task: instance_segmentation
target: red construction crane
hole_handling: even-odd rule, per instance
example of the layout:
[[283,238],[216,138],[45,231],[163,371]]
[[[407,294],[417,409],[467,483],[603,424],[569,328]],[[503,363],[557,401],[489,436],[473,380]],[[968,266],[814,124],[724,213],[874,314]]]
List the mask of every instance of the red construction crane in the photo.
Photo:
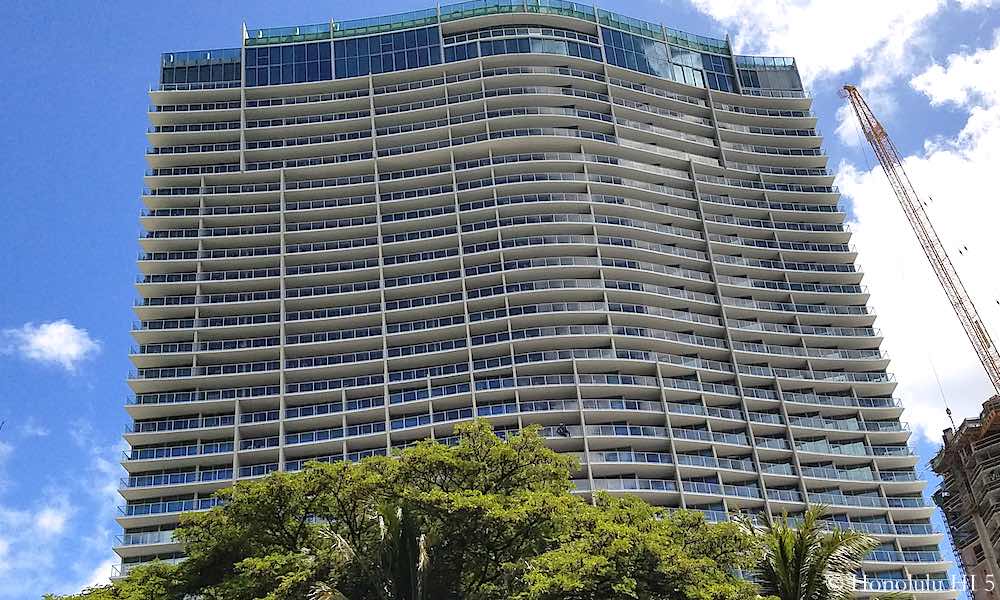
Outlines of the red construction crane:
[[900,155],[884,127],[877,119],[856,87],[852,85],[844,85],[842,95],[849,99],[866,137],[875,153],[921,246],[993,385],[1000,395],[1000,355],[981,319],[975,306],[945,249],[921,201],[903,167]]

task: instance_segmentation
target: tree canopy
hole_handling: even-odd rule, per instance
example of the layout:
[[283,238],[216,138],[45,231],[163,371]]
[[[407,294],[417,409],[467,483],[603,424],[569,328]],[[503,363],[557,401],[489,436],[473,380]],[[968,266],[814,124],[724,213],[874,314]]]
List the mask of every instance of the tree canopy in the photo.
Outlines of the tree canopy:
[[752,536],[735,524],[707,524],[699,513],[662,511],[636,498],[599,495],[592,504],[571,492],[572,458],[550,451],[534,428],[501,440],[484,420],[459,427],[459,442],[453,446],[427,441],[409,447],[393,458],[371,457],[360,462],[308,463],[300,473],[277,473],[217,492],[225,503],[209,511],[184,515],[175,536],[184,543],[187,558],[178,564],[153,563],[132,569],[127,577],[62,600],[177,600],[196,595],[207,600],[460,600],[675,600],[738,600],[758,597],[755,586],[734,576],[734,570],[751,568],[758,558]]

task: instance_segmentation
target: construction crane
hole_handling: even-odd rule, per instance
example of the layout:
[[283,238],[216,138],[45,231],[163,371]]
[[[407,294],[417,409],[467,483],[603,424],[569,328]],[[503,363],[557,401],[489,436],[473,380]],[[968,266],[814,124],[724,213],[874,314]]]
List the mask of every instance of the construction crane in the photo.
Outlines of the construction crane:
[[920,244],[938,280],[963,327],[996,391],[1000,395],[1000,355],[981,319],[977,310],[944,247],[918,195],[905,171],[898,151],[883,125],[877,119],[857,88],[852,85],[844,85],[841,96],[849,99],[866,137],[875,153]]

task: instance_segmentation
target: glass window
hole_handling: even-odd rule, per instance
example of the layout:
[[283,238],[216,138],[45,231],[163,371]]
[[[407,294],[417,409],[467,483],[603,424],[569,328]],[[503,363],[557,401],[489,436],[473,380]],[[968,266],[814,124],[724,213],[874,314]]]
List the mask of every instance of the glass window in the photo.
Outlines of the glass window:
[[[428,27],[419,29],[336,41],[333,48],[335,60],[335,74],[337,78],[385,72],[440,63],[440,35],[438,27]],[[351,59],[358,58],[356,65]],[[345,60],[341,69],[341,60]],[[448,56],[454,56],[451,51]]]
[[[331,42],[314,42],[306,44],[297,44],[265,48],[247,49],[247,55],[256,50],[255,62],[258,66],[252,84],[250,74],[251,69],[247,67],[247,85],[273,85],[289,83],[302,83],[308,81],[319,81],[323,79],[332,79],[329,66]],[[327,68],[323,70],[322,63],[327,62]],[[264,65],[268,66],[263,69],[259,68]]]
[[710,88],[730,92],[735,91],[735,81],[733,75],[733,69],[728,58],[717,55],[707,54],[701,54],[701,65],[705,71],[705,78]]
[[314,42],[316,43],[299,44],[265,48],[247,49],[247,57],[254,53],[253,63],[259,66],[255,69],[251,67],[251,60],[248,58],[247,75],[247,86],[285,84],[332,79],[330,64],[331,42]]
[[[651,74],[660,75],[668,71],[668,56],[666,44],[639,36],[602,27],[602,37],[607,48],[608,62],[617,66]],[[598,52],[594,60],[600,60]]]

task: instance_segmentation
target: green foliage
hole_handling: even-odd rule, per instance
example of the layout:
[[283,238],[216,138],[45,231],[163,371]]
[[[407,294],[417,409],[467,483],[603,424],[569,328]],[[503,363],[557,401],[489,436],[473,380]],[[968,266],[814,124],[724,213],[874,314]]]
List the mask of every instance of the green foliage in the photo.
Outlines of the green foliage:
[[848,600],[854,596],[853,576],[860,568],[862,559],[879,544],[876,539],[856,531],[840,529],[824,532],[821,521],[826,511],[825,507],[815,506],[807,510],[800,525],[793,527],[787,518],[778,519],[763,528],[757,528],[747,519],[740,523],[748,535],[757,535],[762,548],[762,558],[756,570],[764,592],[775,596],[780,600]]
[[638,499],[629,497],[617,498],[601,495],[596,505],[574,512],[571,526],[561,534],[558,544],[548,551],[529,560],[524,575],[525,588],[515,598],[522,600],[598,600],[618,598],[720,600],[757,598],[755,586],[731,576],[729,569],[751,567],[756,561],[747,537],[733,524],[709,525],[699,513],[680,511],[666,514]]
[[397,458],[372,457],[359,463],[309,463],[300,474],[278,473],[219,492],[225,503],[211,511],[186,515],[176,534],[189,557],[177,566],[157,565],[136,569],[125,579],[65,600],[182,600],[195,595],[206,600],[552,600],[679,599],[712,600],[754,598],[754,587],[730,575],[730,568],[751,566],[755,562],[751,538],[736,525],[707,525],[700,515],[682,512],[666,514],[637,499],[600,496],[594,505],[569,492],[573,459],[549,450],[534,428],[504,440],[495,436],[485,420],[459,427],[460,443],[452,447],[426,441],[403,451]]
[[175,565],[159,562],[153,562],[130,571],[128,577],[116,580],[113,584],[89,588],[79,594],[67,596],[46,595],[43,600],[163,600],[183,597],[178,586],[178,570]]

